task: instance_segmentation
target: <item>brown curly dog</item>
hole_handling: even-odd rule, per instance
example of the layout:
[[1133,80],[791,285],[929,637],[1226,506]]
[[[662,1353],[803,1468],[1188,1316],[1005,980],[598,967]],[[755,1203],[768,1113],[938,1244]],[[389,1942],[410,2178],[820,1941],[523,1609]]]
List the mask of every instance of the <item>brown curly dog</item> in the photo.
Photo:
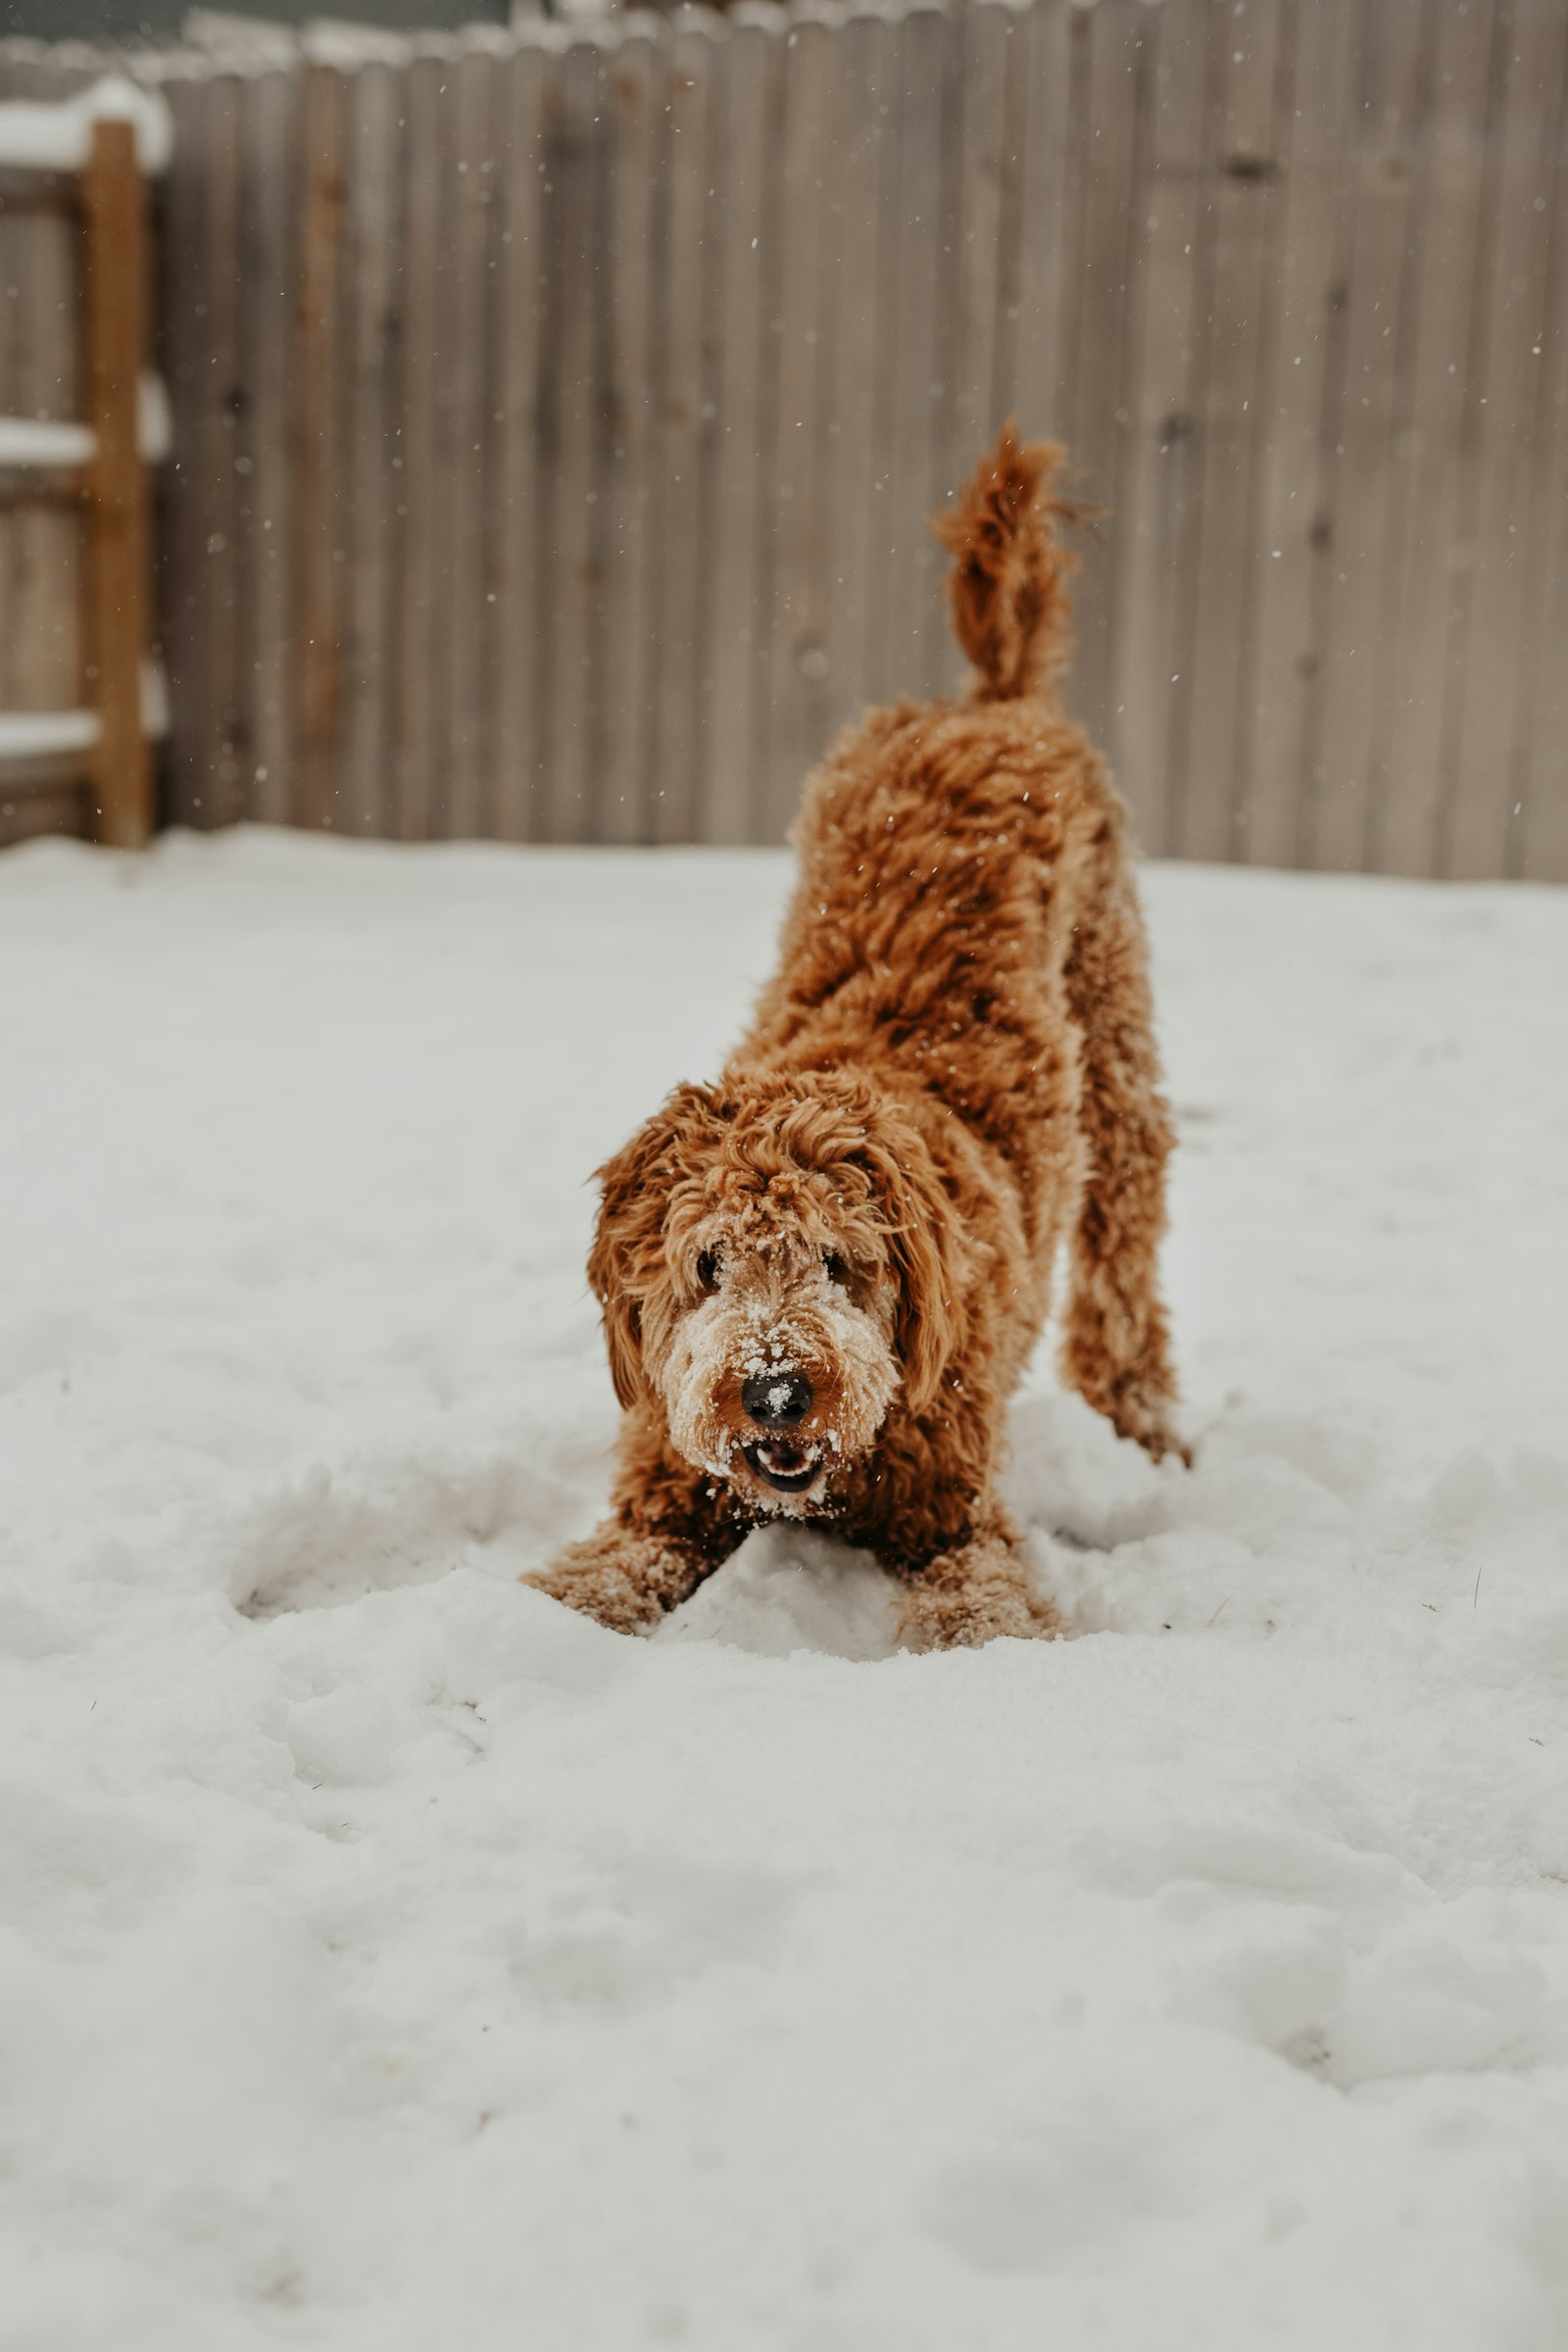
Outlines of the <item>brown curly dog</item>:
[[1032,1587],[996,1487],[1005,1403],[1046,1322],[1057,1244],[1071,1248],[1062,1368],[1088,1401],[1155,1456],[1173,1446],[1174,1383],[1156,1267],[1171,1133],[1152,1033],[1147,956],[1122,805],[1102,761],[1052,690],[1068,654],[1068,556],[1057,543],[1056,446],[1019,447],[1010,426],[936,530],[953,557],[953,622],[978,677],[963,703],[903,704],[868,713],[811,779],[797,832],[801,870],[775,977],[717,1084],[681,1086],[608,1166],[589,1267],[624,1418],[612,1515],[532,1583],[618,1631],[643,1631],[682,1600],[766,1517],[810,1515],[871,1550],[902,1585],[906,1641],[921,1648],[1049,1633],[1054,1618]]

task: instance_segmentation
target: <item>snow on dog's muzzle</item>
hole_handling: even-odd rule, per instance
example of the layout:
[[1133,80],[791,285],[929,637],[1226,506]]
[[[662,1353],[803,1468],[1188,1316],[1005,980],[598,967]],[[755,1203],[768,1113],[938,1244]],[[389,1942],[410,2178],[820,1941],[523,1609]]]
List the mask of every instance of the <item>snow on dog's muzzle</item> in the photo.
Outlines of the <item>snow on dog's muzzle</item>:
[[785,1364],[756,1371],[744,1382],[741,1398],[745,1411],[762,1434],[743,1444],[743,1452],[754,1474],[774,1490],[786,1494],[804,1493],[814,1482],[822,1463],[821,1444],[792,1434],[810,1412],[813,1401],[812,1382],[796,1367]]

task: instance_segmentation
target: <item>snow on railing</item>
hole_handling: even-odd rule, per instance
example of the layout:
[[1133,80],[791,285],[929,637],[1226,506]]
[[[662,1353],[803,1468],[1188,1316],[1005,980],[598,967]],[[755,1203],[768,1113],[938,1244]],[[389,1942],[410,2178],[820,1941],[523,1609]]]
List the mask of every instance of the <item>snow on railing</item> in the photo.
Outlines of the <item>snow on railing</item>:
[[101,738],[102,724],[96,711],[78,710],[32,712],[0,711],[0,760],[20,761],[67,757],[95,748]]
[[167,103],[158,92],[141,89],[121,75],[108,75],[70,100],[58,102],[11,101],[0,103],[0,168],[74,172],[84,171],[90,157],[94,127],[99,122],[125,121],[133,125],[137,163],[144,173],[157,175],[168,168],[172,146],[172,117]]
[[[30,762],[68,759],[96,750],[103,737],[101,714],[90,709],[37,711],[0,711],[0,761]],[[141,724],[145,735],[158,740],[169,732],[170,715],[167,678],[161,664],[148,659],[142,662],[140,682]]]
[[[62,469],[90,466],[97,455],[97,436],[89,425],[73,420],[0,416],[0,469]],[[144,372],[138,385],[137,451],[144,464],[156,465],[169,457],[172,437],[170,406],[162,379]]]

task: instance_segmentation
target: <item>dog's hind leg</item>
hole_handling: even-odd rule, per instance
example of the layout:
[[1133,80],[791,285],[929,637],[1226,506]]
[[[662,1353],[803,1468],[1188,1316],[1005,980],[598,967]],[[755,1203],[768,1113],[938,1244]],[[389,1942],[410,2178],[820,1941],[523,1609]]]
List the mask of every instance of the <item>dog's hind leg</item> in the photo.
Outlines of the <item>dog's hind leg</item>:
[[1146,937],[1132,878],[1124,813],[1109,793],[1095,810],[1091,838],[1077,846],[1081,884],[1063,979],[1081,1052],[1079,1113],[1084,1149],[1084,1179],[1070,1250],[1070,1288],[1064,1315],[1062,1374],[1087,1401],[1154,1456],[1181,1448],[1171,1421],[1177,1395],[1167,1323],[1158,1289],[1158,1251],[1165,1225],[1165,1167],[1174,1140],[1153,1036]]

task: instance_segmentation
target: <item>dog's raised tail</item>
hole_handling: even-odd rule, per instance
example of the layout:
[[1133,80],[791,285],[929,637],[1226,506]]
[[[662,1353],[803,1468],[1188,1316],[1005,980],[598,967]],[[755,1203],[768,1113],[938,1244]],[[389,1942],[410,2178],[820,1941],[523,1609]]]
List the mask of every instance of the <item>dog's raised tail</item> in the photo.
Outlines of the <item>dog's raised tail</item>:
[[1044,442],[1021,445],[1012,421],[958,493],[955,507],[933,518],[931,528],[954,560],[949,584],[955,634],[980,677],[975,691],[982,701],[1025,697],[1066,668],[1072,654],[1068,579],[1078,560],[1057,538],[1057,521],[1076,519],[1079,511],[1054,487],[1066,454],[1058,444]]

